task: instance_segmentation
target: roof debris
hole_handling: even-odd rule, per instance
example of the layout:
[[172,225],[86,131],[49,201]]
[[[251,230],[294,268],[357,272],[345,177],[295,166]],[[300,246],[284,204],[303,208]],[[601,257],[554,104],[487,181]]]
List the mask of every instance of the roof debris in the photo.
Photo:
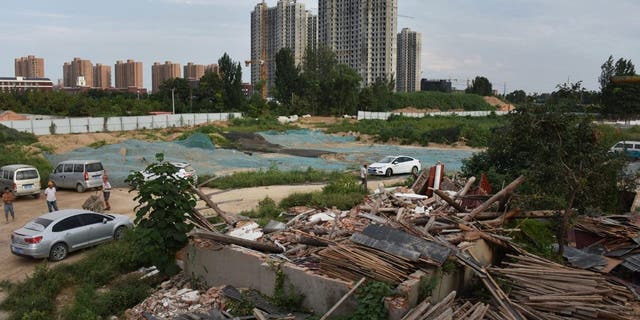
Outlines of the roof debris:
[[[491,303],[458,301],[454,291],[442,301],[432,306],[427,300],[405,315],[406,320],[437,319],[634,319],[628,303],[636,298],[631,290],[600,273],[568,267],[531,255],[513,244],[509,235],[518,229],[506,229],[503,224],[510,219],[550,217],[557,215],[555,211],[490,210],[495,206],[501,209],[525,178],[519,177],[494,195],[487,195],[487,186],[471,188],[472,181],[452,181],[445,177],[438,183],[440,189],[433,189],[434,179],[429,179],[430,170],[424,169],[411,188],[379,188],[359,205],[348,211],[302,207],[294,207],[286,214],[291,218],[286,222],[271,221],[265,230],[219,209],[208,195],[198,191],[198,196],[224,219],[228,227],[224,232],[214,229],[196,209],[191,215],[202,222],[190,235],[196,245],[234,244],[262,252],[305,268],[307,271],[354,282],[364,278],[397,285],[408,279],[414,271],[438,268],[449,260],[470,267],[491,295]],[[596,245],[603,247],[600,255],[575,249],[564,251],[571,263],[586,269],[611,269],[617,266],[600,256],[608,254],[626,259],[621,265],[635,271],[640,268],[640,226],[625,215],[598,219],[581,217],[575,228],[602,238]],[[511,253],[501,267],[484,268],[468,250],[469,242],[482,239]],[[424,196],[428,191],[434,196]],[[504,281],[493,280],[496,276]]]

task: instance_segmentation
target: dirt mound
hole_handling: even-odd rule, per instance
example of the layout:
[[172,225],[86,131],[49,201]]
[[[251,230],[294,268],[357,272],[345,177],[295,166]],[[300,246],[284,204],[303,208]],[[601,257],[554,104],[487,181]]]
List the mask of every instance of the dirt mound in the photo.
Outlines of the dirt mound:
[[512,111],[516,108],[513,105],[505,102],[496,97],[490,96],[487,96],[483,97],[485,101],[486,102],[491,105],[494,106],[498,107],[499,112],[500,111]]

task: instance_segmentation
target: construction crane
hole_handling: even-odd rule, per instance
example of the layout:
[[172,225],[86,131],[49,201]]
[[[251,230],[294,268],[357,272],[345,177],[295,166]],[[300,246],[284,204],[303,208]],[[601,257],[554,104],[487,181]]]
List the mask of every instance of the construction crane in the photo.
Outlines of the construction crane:
[[266,48],[267,44],[266,35],[266,5],[265,0],[263,0],[260,11],[261,21],[261,40],[260,38],[261,46],[261,53],[259,59],[249,60],[245,60],[245,66],[260,64],[260,79],[262,83],[262,87],[261,94],[263,99],[267,99],[267,52]]

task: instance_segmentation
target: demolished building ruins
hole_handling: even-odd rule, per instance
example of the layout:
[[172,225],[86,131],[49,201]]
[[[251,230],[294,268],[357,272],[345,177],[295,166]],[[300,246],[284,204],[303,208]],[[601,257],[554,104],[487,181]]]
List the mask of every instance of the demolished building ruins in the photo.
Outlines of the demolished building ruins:
[[[569,267],[531,254],[514,244],[510,236],[515,230],[505,227],[509,219],[547,217],[556,213],[549,211],[525,211],[505,209],[505,204],[525,177],[520,177],[491,196],[484,180],[475,188],[473,177],[460,185],[446,178],[434,179],[432,170],[422,170],[412,187],[386,188],[382,185],[359,205],[348,211],[302,207],[291,208],[287,222],[272,221],[262,228],[250,220],[220,210],[210,195],[193,188],[205,205],[192,213],[199,227],[190,234],[191,242],[184,255],[185,274],[212,287],[230,286],[251,289],[271,296],[277,289],[301,297],[303,306],[326,319],[331,316],[349,314],[357,305],[352,292],[365,281],[381,281],[395,288],[396,294],[383,300],[391,319],[638,319],[631,304],[636,300],[632,284],[606,274],[616,266],[625,264],[629,270],[637,271],[637,253],[640,249],[639,224],[621,223],[621,218],[601,224],[594,217],[578,221],[577,228],[580,232],[596,234],[599,238],[586,245],[625,258],[612,262],[589,263],[590,258],[574,264],[576,253],[569,248],[564,252],[571,264],[581,268]],[[214,228],[203,216],[212,211],[225,221],[225,229]],[[278,315],[255,309],[255,318],[293,318],[293,315]],[[473,286],[482,288],[487,296],[482,299],[467,294]],[[222,311],[213,316],[192,319],[220,319],[231,316]]]

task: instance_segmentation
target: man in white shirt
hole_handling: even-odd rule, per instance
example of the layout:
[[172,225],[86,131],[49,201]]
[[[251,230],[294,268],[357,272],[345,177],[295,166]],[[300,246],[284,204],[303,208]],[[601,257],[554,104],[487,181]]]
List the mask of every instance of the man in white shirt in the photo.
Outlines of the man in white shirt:
[[53,182],[49,181],[47,185],[49,186],[44,190],[44,192],[46,201],[49,212],[55,211],[59,211],[57,204],[56,193],[56,189]]
[[110,210],[109,197],[110,199],[111,186],[108,180],[107,174],[103,174],[103,179],[102,190],[105,206],[104,210]]
[[362,168],[360,170],[360,174],[361,182],[363,189],[364,192],[368,192],[367,182],[367,178],[368,172],[367,164],[364,164]]

